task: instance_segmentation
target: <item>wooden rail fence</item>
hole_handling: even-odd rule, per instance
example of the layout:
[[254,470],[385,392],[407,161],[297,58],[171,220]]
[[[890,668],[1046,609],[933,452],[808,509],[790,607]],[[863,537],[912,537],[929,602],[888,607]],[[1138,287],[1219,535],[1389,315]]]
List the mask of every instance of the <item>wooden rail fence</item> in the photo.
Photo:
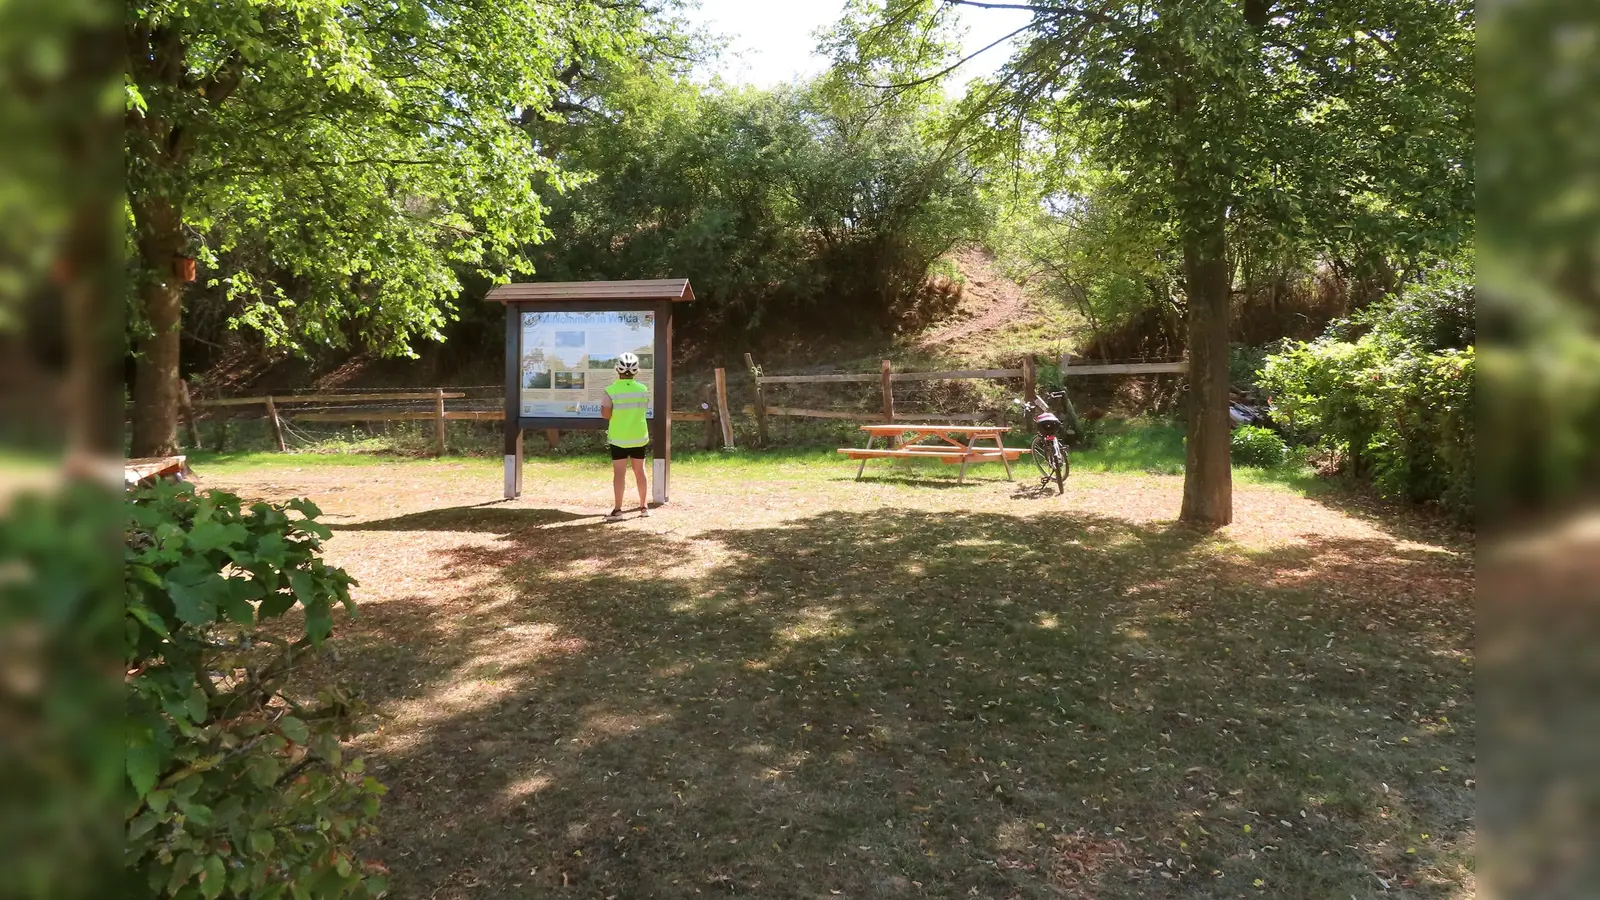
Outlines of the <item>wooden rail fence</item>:
[[[765,422],[768,416],[779,416],[842,419],[878,418],[883,423],[917,420],[936,424],[983,421],[983,414],[937,415],[919,413],[897,416],[894,403],[893,384],[939,380],[1022,379],[1024,396],[1032,396],[1037,388],[1035,362],[1027,357],[1020,368],[931,371],[921,372],[893,372],[891,360],[882,360],[879,373],[861,373],[798,375],[764,375],[747,353],[745,358],[755,383],[756,404],[744,408],[757,419],[759,440],[763,445],[767,442]],[[768,385],[829,384],[835,383],[880,383],[882,410],[875,418],[871,412],[827,410],[768,405],[763,388]],[[1188,372],[1188,361],[1103,363],[1074,363],[1070,353],[1058,358],[1062,378],[1097,375],[1183,374]]]
[[[766,375],[747,353],[743,356],[753,384],[754,403],[737,407],[739,412],[756,420],[758,446],[769,445],[768,420],[772,417],[816,418],[878,424],[912,420],[934,424],[983,422],[988,416],[981,413],[946,414],[896,413],[894,384],[943,380],[1022,379],[1024,395],[1031,396],[1037,388],[1035,364],[1027,357],[1020,368],[895,372],[890,360],[883,360],[877,373],[839,373],[804,375]],[[449,409],[446,401],[467,399],[468,394],[460,390],[388,391],[353,393],[283,394],[191,400],[186,386],[181,398],[181,409],[191,444],[199,445],[195,420],[206,417],[202,410],[230,411],[259,405],[271,426],[278,450],[286,450],[284,419],[324,423],[434,421],[435,454],[444,454],[447,421],[503,421],[500,395],[476,398],[476,403],[496,402],[495,408]],[[880,410],[816,409],[769,404],[766,386],[833,383],[880,384]],[[726,370],[718,367],[702,390],[700,410],[670,411],[671,422],[705,422],[704,447],[734,447],[734,433]],[[1093,375],[1183,374],[1189,370],[1187,361],[1073,364],[1071,355],[1059,358],[1062,378]],[[366,405],[383,403],[429,404],[427,408],[329,409],[342,405]],[[547,439],[553,447],[560,432],[547,432]],[[219,440],[226,442],[226,419]],[[317,405],[317,409],[295,411],[306,405]]]

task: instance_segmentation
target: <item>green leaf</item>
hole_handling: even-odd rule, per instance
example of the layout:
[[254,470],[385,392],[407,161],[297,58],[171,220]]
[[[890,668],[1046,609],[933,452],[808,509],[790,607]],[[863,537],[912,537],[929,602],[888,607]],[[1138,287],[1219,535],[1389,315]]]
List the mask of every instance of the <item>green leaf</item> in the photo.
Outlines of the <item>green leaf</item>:
[[158,780],[161,762],[160,755],[156,747],[146,743],[130,746],[127,751],[126,762],[127,773],[136,795],[142,798],[150,792]]
[[287,738],[296,744],[305,745],[309,738],[309,733],[306,724],[301,720],[293,716],[285,716],[279,723],[279,730]]
[[189,533],[188,542],[191,548],[199,552],[209,552],[245,542],[249,536],[245,528],[238,523],[224,524],[213,521],[197,523]]
[[197,684],[190,690],[186,704],[186,710],[191,720],[197,723],[205,722],[208,712],[208,698]]
[[215,620],[215,604],[206,587],[201,584],[188,584],[169,577],[166,581],[166,588],[173,602],[175,610],[180,620],[190,625],[205,625]]
[[164,789],[150,791],[144,798],[149,808],[159,814],[165,812],[173,796],[173,791]]
[[130,841],[139,839],[152,830],[163,820],[161,814],[153,810],[148,810],[136,817],[129,824],[126,837]]
[[285,505],[287,508],[301,512],[307,518],[318,518],[321,514],[321,510],[314,502],[307,498],[295,498],[288,501]]
[[261,602],[257,610],[258,617],[263,620],[279,617],[296,603],[296,598],[294,593],[287,591],[277,591],[267,595]]
[[270,854],[274,848],[276,843],[271,833],[265,830],[257,830],[250,833],[249,838],[249,846],[253,853],[264,856]]
[[[146,628],[160,637],[165,638],[170,638],[170,633],[166,623],[160,615],[146,607],[136,600],[130,600],[127,610],[128,614],[139,622]],[[152,572],[150,577],[155,578],[156,585],[161,582]]]
[[220,895],[226,886],[226,872],[224,862],[220,856],[212,855],[206,861],[200,877],[200,886],[202,895],[208,900],[213,900]]
[[255,623],[255,608],[246,598],[246,594],[253,585],[241,579],[227,579],[227,588],[218,599],[222,611],[228,620],[241,625],[250,625]]
[[128,573],[139,580],[157,587],[163,586],[160,576],[151,568],[145,565],[134,565],[130,564],[127,568]]
[[198,856],[193,852],[185,851],[177,857],[173,864],[166,886],[165,893],[169,896],[173,895],[201,868],[201,862]]
[[313,752],[319,757],[326,760],[333,765],[338,766],[342,759],[342,749],[338,737],[332,733],[325,730],[316,734],[311,740],[310,745]]

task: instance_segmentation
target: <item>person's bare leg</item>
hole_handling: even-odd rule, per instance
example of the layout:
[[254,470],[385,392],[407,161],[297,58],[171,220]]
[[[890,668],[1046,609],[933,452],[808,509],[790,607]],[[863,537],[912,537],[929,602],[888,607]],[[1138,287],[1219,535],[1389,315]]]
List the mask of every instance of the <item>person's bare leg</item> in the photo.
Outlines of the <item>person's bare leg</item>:
[[625,488],[627,465],[627,459],[613,460],[613,467],[614,509],[621,511]]
[[631,462],[636,482],[639,499],[639,508],[648,514],[647,489],[647,484],[645,468],[645,460],[640,458],[633,458]]

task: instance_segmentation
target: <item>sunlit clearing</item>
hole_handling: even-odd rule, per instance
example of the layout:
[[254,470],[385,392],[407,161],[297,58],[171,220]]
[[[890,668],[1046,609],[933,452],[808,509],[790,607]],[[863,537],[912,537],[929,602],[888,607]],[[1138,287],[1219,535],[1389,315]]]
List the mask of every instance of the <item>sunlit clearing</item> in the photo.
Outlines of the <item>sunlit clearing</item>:
[[850,629],[834,621],[837,616],[836,611],[830,608],[813,606],[800,611],[800,621],[778,632],[779,639],[788,643],[792,643],[821,638],[835,638],[842,637],[850,633]]
[[508,799],[517,800],[529,797],[548,787],[553,782],[549,776],[537,775],[517,780],[506,787],[504,794]]

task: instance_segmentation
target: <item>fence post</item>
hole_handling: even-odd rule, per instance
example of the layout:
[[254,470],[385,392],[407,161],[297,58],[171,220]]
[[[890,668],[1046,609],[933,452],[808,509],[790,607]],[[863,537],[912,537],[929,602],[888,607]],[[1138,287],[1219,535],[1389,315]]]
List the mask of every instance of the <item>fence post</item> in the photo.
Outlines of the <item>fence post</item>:
[[552,452],[557,448],[560,437],[560,431],[557,429],[546,429],[545,436],[547,443],[547,449]]
[[440,458],[444,455],[446,447],[446,428],[444,391],[442,387],[437,389],[435,401],[436,425],[435,432],[435,456]]
[[274,431],[277,447],[280,452],[286,452],[286,445],[283,433],[282,423],[273,398],[269,394],[266,398],[266,409]]
[[[1022,363],[1024,401],[1031,403],[1037,393],[1037,384],[1034,360],[1032,354],[1025,354]],[[1032,416],[1024,416],[1026,430],[1032,432],[1034,427]]]
[[703,449],[708,450],[714,449],[719,431],[717,408],[715,404],[715,385],[707,382],[702,391],[702,407],[706,415],[703,442]]
[[722,436],[724,449],[733,449],[734,445],[731,419],[729,413],[727,396],[726,375],[725,369],[718,367],[715,371],[715,385],[718,413]]
[[760,380],[760,369],[756,366],[750,353],[745,353],[744,358],[751,375],[755,382],[755,403],[754,408],[757,425],[757,446],[764,448],[769,444],[767,420],[767,411],[764,396],[764,390]]
[[[885,424],[892,424],[894,420],[894,412],[892,386],[892,362],[886,359],[881,361],[881,389],[883,409],[883,416]],[[896,438],[891,436],[887,441],[889,448],[894,448],[898,442]]]
[[190,446],[198,451],[201,447],[188,383],[180,380],[180,402]]

